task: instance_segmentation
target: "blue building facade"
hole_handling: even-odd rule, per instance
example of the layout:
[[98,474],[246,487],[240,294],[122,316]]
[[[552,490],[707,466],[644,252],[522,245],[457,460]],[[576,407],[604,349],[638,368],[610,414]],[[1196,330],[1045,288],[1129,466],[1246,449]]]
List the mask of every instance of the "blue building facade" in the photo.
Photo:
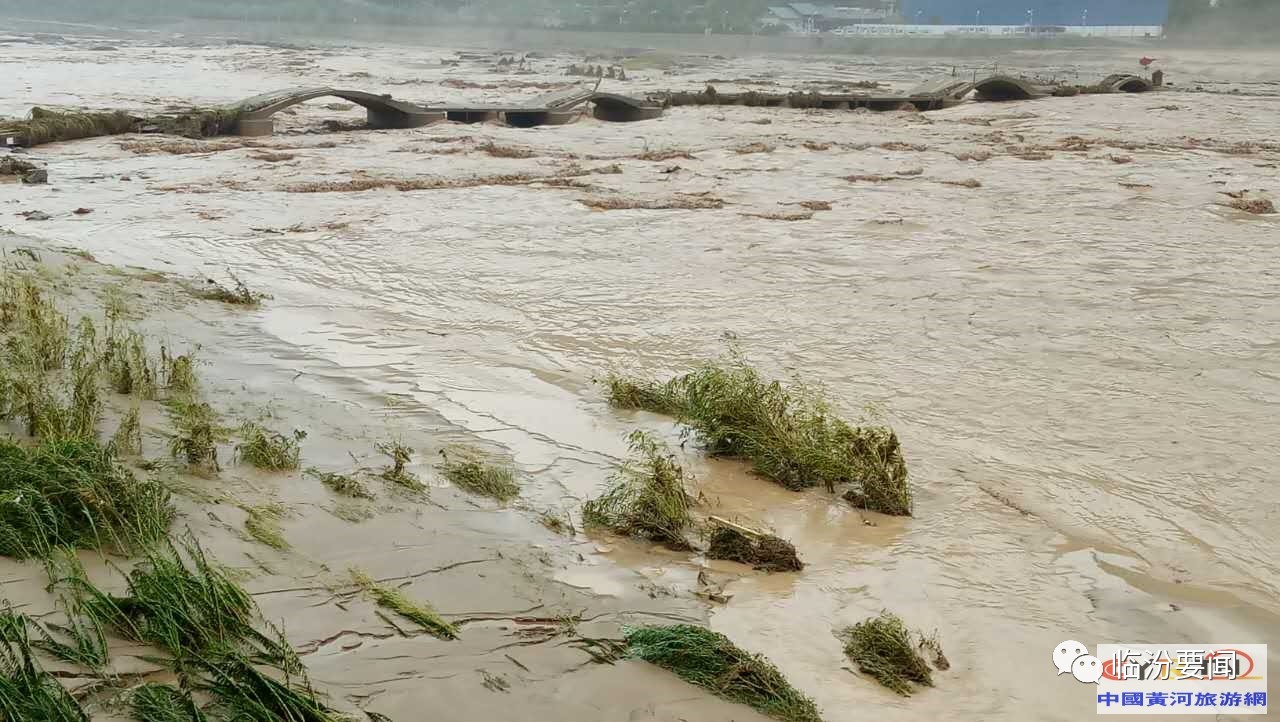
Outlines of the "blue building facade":
[[901,0],[901,12],[907,23],[934,23],[950,25],[974,24],[979,17],[982,24],[1001,25],[1025,25],[1033,16],[1035,25],[1081,25],[1083,17],[1088,25],[1164,25],[1168,17],[1169,0]]

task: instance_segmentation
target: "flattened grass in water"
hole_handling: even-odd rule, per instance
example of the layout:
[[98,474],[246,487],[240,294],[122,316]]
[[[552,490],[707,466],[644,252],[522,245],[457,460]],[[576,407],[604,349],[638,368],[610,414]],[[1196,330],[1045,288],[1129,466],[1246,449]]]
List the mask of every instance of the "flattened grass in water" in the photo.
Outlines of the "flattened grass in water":
[[822,484],[833,490],[836,484],[853,482],[860,485],[844,497],[856,506],[888,514],[910,515],[912,502],[906,467],[895,432],[884,426],[855,426],[835,416],[817,388],[796,381],[789,385],[765,379],[735,351],[719,363],[706,363],[689,373],[664,382],[611,375],[606,379],[611,403],[620,408],[640,408],[674,416],[703,442],[711,454],[750,460],[756,472],[795,490]]
[[[150,552],[128,576],[128,593],[122,597],[105,593],[88,580],[79,566],[72,563],[62,581],[87,598],[86,607],[129,639],[149,643],[173,655],[169,663],[192,688],[212,695],[215,712],[211,717],[244,722],[338,722],[332,711],[318,701],[306,678],[300,660],[279,631],[264,623],[254,602],[225,569],[210,560],[194,539],[188,538],[181,543]],[[154,702],[164,693],[156,693],[151,696]]]
[[317,479],[328,488],[339,494],[358,499],[374,499],[373,495],[359,480],[352,476],[331,472],[323,472],[315,468],[308,468],[305,473]]
[[472,493],[490,497],[503,502],[516,498],[520,493],[520,487],[515,478],[515,472],[511,467],[488,462],[478,450],[462,447],[454,447],[440,452],[444,459],[441,470],[446,479],[456,486]]
[[844,630],[841,635],[846,641],[845,654],[859,665],[859,669],[900,695],[909,696],[912,692],[911,681],[927,686],[933,686],[931,669],[916,647],[928,646],[936,652],[936,658],[945,662],[936,638],[921,638],[918,644],[913,641],[912,636],[902,619],[887,611]]
[[109,451],[93,441],[46,441],[31,449],[0,440],[0,555],[18,558],[48,557],[54,547],[111,548],[123,551],[138,551],[165,537],[174,513],[166,488],[152,480],[140,480],[123,468]]
[[196,705],[189,692],[168,684],[147,683],[134,690],[130,695],[129,702],[134,716],[141,722],[203,722],[206,718]]
[[15,613],[6,603],[0,610],[0,720],[39,720],[43,722],[89,722],[89,718],[69,692],[54,677],[44,670],[35,656],[29,633],[30,620],[23,615]]
[[197,297],[207,300],[214,300],[228,304],[249,307],[256,307],[264,300],[272,298],[269,294],[263,293],[252,289],[239,277],[227,270],[232,282],[232,287],[225,286],[212,279],[207,279],[205,287],[197,291]]
[[706,689],[723,698],[747,705],[765,714],[785,722],[821,722],[821,718],[813,701],[795,689],[767,659],[740,649],[722,634],[700,627],[688,625],[624,627],[623,632],[629,647],[629,656],[641,659],[673,672],[685,680]]
[[598,498],[585,503],[583,509],[583,523],[602,526],[620,534],[658,541],[673,549],[684,550],[691,548],[683,533],[691,522],[690,509],[692,502],[686,489],[686,478],[683,470],[660,442],[647,432],[635,431],[627,437],[632,455],[609,480],[607,490]]
[[248,515],[245,522],[245,528],[251,537],[259,542],[275,549],[283,551],[289,549],[290,545],[283,535],[280,525],[280,521],[283,513],[282,508],[276,505],[253,507],[247,509]]
[[254,422],[245,422],[239,431],[244,442],[236,447],[237,453],[240,459],[260,469],[277,471],[298,469],[300,461],[300,441],[306,437],[306,431],[295,430],[290,437],[269,430]]
[[400,590],[380,583],[368,576],[363,570],[353,567],[350,571],[354,583],[375,599],[378,605],[387,608],[416,623],[431,635],[444,640],[452,640],[458,638],[458,631],[456,627],[445,620],[428,604],[411,600]]

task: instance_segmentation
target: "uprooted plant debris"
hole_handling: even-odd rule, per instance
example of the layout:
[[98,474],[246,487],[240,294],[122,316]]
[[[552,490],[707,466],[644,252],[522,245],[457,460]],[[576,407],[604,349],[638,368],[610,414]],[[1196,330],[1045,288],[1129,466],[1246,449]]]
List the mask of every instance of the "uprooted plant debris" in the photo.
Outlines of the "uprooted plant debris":
[[814,214],[813,211],[800,211],[798,212],[775,212],[753,213],[739,213],[740,216],[748,218],[755,218],[767,220],[790,221],[803,221],[812,219]]
[[1269,199],[1257,197],[1250,197],[1249,191],[1225,191],[1221,194],[1228,196],[1228,200],[1221,204],[1235,209],[1258,215],[1273,214],[1277,212],[1274,203]]
[[900,695],[909,696],[913,690],[911,682],[933,687],[932,670],[920,651],[928,651],[934,659],[934,665],[943,671],[951,666],[943,654],[936,636],[913,635],[898,616],[884,610],[878,617],[870,618],[838,633],[844,642],[846,655],[859,665],[861,671],[872,676],[882,684]]
[[29,162],[13,156],[0,157],[0,176],[15,176],[25,181],[30,178],[40,170],[35,164]]
[[630,210],[635,209],[656,210],[679,209],[687,210],[710,209],[720,209],[724,207],[725,201],[717,197],[708,195],[680,195],[665,199],[607,198],[581,198],[579,202],[595,210]]
[[708,690],[720,697],[750,706],[764,714],[785,722],[821,722],[821,717],[813,701],[793,687],[766,658],[743,651],[722,634],[700,627],[687,625],[624,627],[623,631],[628,647],[628,656],[646,661],[673,672],[684,680]]
[[907,481],[907,469],[896,434],[888,427],[873,425],[854,426],[835,416],[817,388],[796,380],[789,385],[763,378],[735,349],[720,362],[708,362],[689,373],[664,382],[611,374],[605,379],[611,404],[621,408],[638,408],[674,416],[715,455],[743,458],[751,462],[755,471],[796,491],[819,484],[833,490],[836,484],[852,483],[856,486],[844,497],[857,507],[894,515],[911,515],[911,495]]
[[798,557],[795,547],[789,542],[776,536],[757,532],[712,518],[714,526],[711,534],[709,547],[706,554],[708,558],[732,561],[750,565],[757,570],[768,571],[801,571],[804,565]]
[[646,432],[636,431],[627,436],[631,456],[608,481],[606,491],[598,498],[586,502],[583,507],[584,523],[605,527],[619,534],[653,540],[676,550],[688,550],[692,548],[684,534],[692,521],[690,511],[693,501],[687,489],[687,477],[681,466],[658,440]]

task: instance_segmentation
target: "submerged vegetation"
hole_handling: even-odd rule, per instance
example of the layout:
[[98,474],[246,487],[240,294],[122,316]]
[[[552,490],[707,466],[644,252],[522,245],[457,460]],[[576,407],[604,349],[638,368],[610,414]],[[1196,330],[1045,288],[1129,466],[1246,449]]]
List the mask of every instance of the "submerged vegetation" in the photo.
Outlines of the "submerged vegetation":
[[354,583],[373,598],[379,606],[389,609],[414,622],[431,635],[443,640],[452,640],[458,638],[458,631],[456,627],[444,619],[428,604],[410,599],[400,590],[378,582],[370,577],[363,571],[354,567],[350,572]]
[[245,529],[252,538],[268,546],[281,551],[289,549],[290,545],[283,535],[280,525],[280,521],[283,515],[283,508],[278,505],[268,505],[248,508],[245,524]]
[[646,432],[636,431],[627,436],[632,455],[609,480],[607,489],[599,498],[586,502],[583,508],[583,519],[586,524],[602,526],[620,534],[658,541],[673,549],[686,550],[692,548],[683,534],[692,521],[690,513],[692,501],[686,487],[686,476],[682,468],[659,441]]
[[444,460],[441,469],[446,479],[456,486],[469,492],[486,496],[505,502],[515,498],[520,495],[520,487],[515,478],[515,471],[509,466],[488,462],[478,450],[462,447],[453,447],[440,452]]
[[413,474],[407,471],[406,466],[412,459],[414,449],[407,447],[399,439],[377,444],[376,447],[379,452],[391,458],[392,464],[383,471],[381,475],[383,479],[416,491],[422,491],[425,487]]
[[373,495],[359,480],[352,476],[330,472],[323,472],[313,468],[308,468],[305,473],[317,479],[336,493],[358,499],[373,499]]
[[184,460],[192,469],[215,472],[220,470],[217,455],[217,445],[222,435],[222,431],[217,424],[217,416],[209,404],[189,399],[176,399],[168,404],[170,415],[175,427],[175,432],[170,441],[169,448],[170,454],[175,458]]
[[201,299],[219,301],[231,305],[250,307],[257,307],[263,300],[270,299],[270,295],[252,289],[239,277],[228,270],[232,285],[228,287],[212,279],[207,279],[204,287],[197,290],[196,295]]
[[268,430],[254,422],[246,422],[241,427],[240,434],[244,441],[235,448],[240,459],[260,469],[277,471],[298,469],[300,461],[300,441],[306,437],[306,431],[295,430],[290,437]]
[[722,634],[700,627],[688,625],[624,627],[624,635],[629,647],[629,655],[672,671],[683,679],[726,699],[745,704],[765,714],[785,722],[821,722],[821,718],[813,701],[795,689],[767,659],[740,649]]
[[845,642],[845,654],[859,665],[859,669],[900,695],[909,696],[912,692],[911,681],[928,687],[933,685],[931,668],[920,653],[920,649],[929,649],[934,655],[936,664],[943,670],[949,666],[936,638],[919,635],[915,641],[900,617],[888,612],[882,612],[878,617],[870,618],[845,630],[841,634]]
[[765,379],[735,351],[719,363],[708,362],[689,373],[664,382],[612,374],[605,380],[612,405],[621,408],[638,408],[674,416],[715,455],[746,459],[756,472],[795,490],[822,484],[833,491],[837,484],[850,483],[857,485],[844,497],[860,508],[895,515],[910,515],[912,502],[906,467],[896,434],[887,427],[870,425],[854,426],[834,415],[820,390],[797,380],[788,385]]

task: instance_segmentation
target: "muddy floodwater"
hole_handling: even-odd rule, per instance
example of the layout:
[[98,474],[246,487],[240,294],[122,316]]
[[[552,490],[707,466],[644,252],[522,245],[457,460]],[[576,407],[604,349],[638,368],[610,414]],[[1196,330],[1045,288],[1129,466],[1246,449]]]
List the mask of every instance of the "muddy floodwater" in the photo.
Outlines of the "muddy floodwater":
[[[536,129],[442,123],[408,131],[326,130],[325,121],[359,124],[364,111],[328,97],[277,115],[274,138],[195,141],[128,135],[37,147],[28,156],[48,165],[49,186],[0,185],[0,223],[7,246],[72,247],[128,272],[152,333],[199,346],[218,405],[240,414],[268,411],[277,427],[307,429],[303,466],[377,465],[374,442],[394,435],[418,450],[416,469],[433,485],[430,505],[380,499],[361,521],[329,513],[336,503],[314,480],[226,471],[216,499],[184,502],[184,520],[226,561],[255,571],[245,584],[300,649],[318,687],[340,701],[398,720],[757,720],[756,715],[637,662],[603,667],[560,641],[519,634],[522,617],[584,613],[583,632],[606,637],[625,622],[704,621],[748,650],[766,654],[830,720],[1080,720],[1095,714],[1090,690],[1054,670],[1049,654],[1058,641],[1267,643],[1280,652],[1280,215],[1252,215],[1222,204],[1241,189],[1280,201],[1280,56],[1170,49],[1160,53],[1170,91],[961,106],[926,114],[732,107],[676,107],[655,121],[611,124],[591,119]],[[578,514],[626,452],[625,433],[652,428],[679,448],[679,430],[664,416],[611,410],[593,379],[614,368],[666,377],[724,352],[730,341],[767,373],[821,382],[842,415],[883,417],[900,435],[916,499],[913,519],[862,513],[820,489],[798,494],[683,446],[709,511],[772,530],[797,545],[805,571],[772,575],[593,533],[559,537],[538,524],[537,512]],[[329,86],[384,93],[420,104],[529,98],[557,85],[582,52],[541,52],[515,73],[481,48],[331,46],[283,49],[156,37],[148,42],[68,36],[66,45],[0,41],[0,116],[23,116],[35,105],[159,111],[171,105],[224,103],[289,86]],[[876,79],[900,90],[940,74],[982,72],[974,59],[644,54],[628,60],[627,82],[604,80],[600,89],[637,96],[656,89],[787,90]],[[931,688],[902,699],[853,670],[833,632],[886,609],[939,636],[952,665]],[[330,594],[322,580],[354,564],[405,581],[465,630],[458,643],[397,635],[365,603]],[[432,470],[439,448],[466,441],[510,457],[522,473],[522,502],[504,508],[455,492]],[[142,269],[198,279],[236,274],[274,297],[253,311],[211,309],[152,290]],[[1007,54],[1000,66],[1089,82],[1112,72],[1137,72],[1140,48]],[[285,503],[288,551],[270,550],[240,538],[241,496]],[[9,564],[5,597],[32,596],[44,582],[37,566]],[[349,190],[365,179],[423,182],[424,190]],[[598,210],[595,199],[623,199],[678,207]],[[726,604],[697,596],[703,568]],[[481,671],[510,681],[506,692],[483,687]]]

